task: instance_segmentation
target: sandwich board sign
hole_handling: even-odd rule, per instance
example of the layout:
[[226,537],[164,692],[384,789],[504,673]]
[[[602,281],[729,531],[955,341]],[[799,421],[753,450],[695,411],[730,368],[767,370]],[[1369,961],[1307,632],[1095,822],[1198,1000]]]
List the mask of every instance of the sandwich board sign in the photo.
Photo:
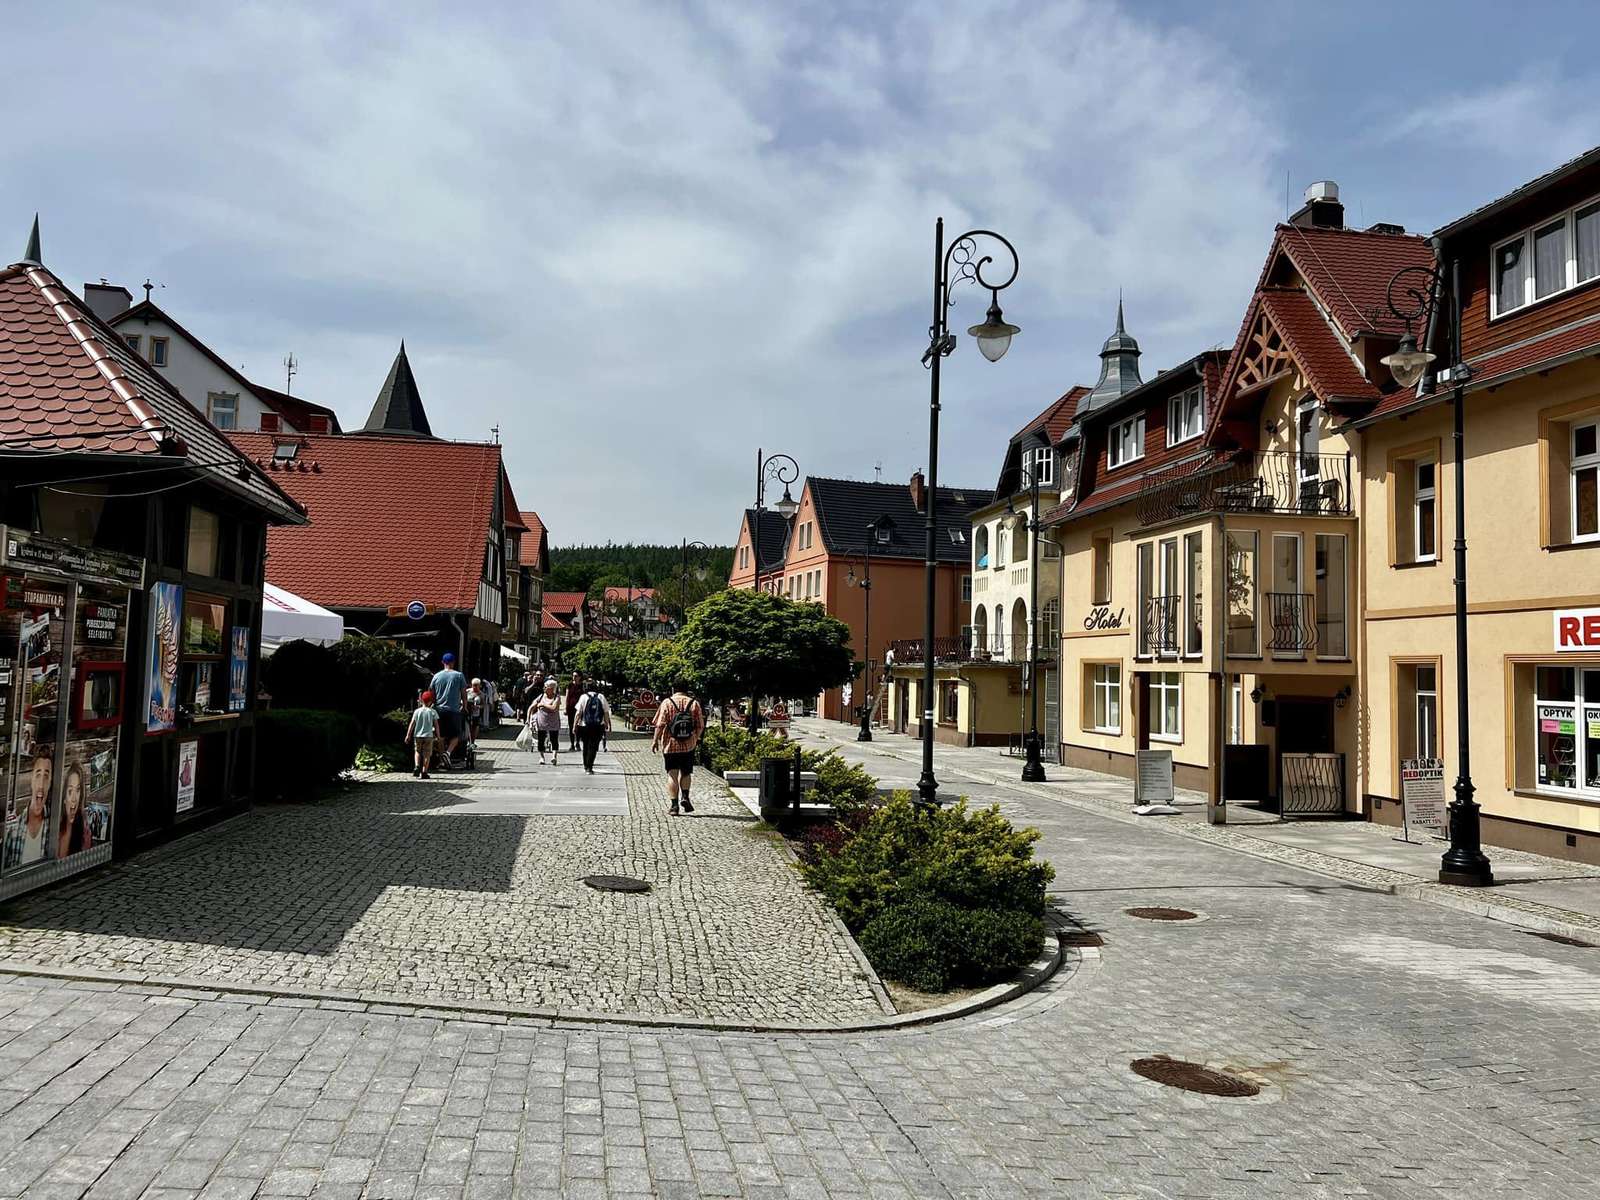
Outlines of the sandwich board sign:
[[1177,809],[1172,805],[1175,798],[1172,751],[1168,750],[1136,750],[1135,755],[1135,785],[1134,802],[1135,812],[1141,815],[1176,813]]
[[1435,758],[1402,759],[1401,768],[1401,796],[1405,840],[1411,841],[1413,830],[1441,839],[1447,837],[1448,813],[1445,796],[1443,760]]

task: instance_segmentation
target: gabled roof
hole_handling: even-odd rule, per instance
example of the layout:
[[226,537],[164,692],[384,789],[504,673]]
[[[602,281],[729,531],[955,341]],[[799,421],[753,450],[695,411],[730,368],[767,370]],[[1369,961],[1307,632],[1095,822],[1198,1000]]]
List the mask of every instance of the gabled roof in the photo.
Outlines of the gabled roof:
[[[305,528],[268,533],[268,581],[332,609],[372,609],[419,600],[442,611],[471,612],[476,606],[495,501],[503,482],[500,445],[397,438],[358,433],[284,436],[255,432],[231,433],[232,444],[268,471],[306,509],[311,523]],[[449,479],[450,537],[431,534],[427,480]],[[288,439],[298,444],[295,458],[280,462],[274,458],[274,445]]]
[[537,513],[524,509],[520,515],[529,535],[521,539],[520,552],[520,564],[534,569],[539,573],[549,572],[549,548],[546,528]]
[[569,631],[572,627],[569,622],[554,614],[549,607],[542,607],[540,617],[540,629],[545,632],[558,632]]
[[544,608],[555,614],[582,611],[587,605],[587,594],[583,592],[545,592],[543,599]]
[[502,522],[506,528],[520,532],[527,532],[527,527],[521,516],[519,506],[512,490],[508,474],[502,471],[502,493],[501,500]]
[[1414,234],[1279,224],[1258,288],[1265,285],[1279,254],[1286,255],[1349,340],[1367,331],[1399,338],[1406,326],[1388,310],[1387,288],[1395,273],[1403,267],[1433,267],[1436,258],[1427,240]]
[[375,401],[363,428],[363,432],[419,437],[433,437],[431,427],[402,341],[396,357]]
[[[824,545],[830,554],[860,554],[868,544],[868,526],[886,518],[890,529],[888,543],[872,540],[873,558],[922,558],[925,553],[925,515],[914,506],[908,485],[812,477],[806,481]],[[994,501],[993,492],[986,488],[938,488],[935,513],[940,532],[936,545],[936,561],[965,563],[971,561],[966,536],[970,531],[972,513]],[[962,540],[954,540],[944,531],[961,530]]]
[[789,521],[772,509],[760,509],[760,524],[757,530],[757,509],[745,509],[744,528],[751,531],[752,544],[755,548],[756,570],[759,575],[781,567],[785,561],[789,531]]
[[253,503],[279,521],[301,521],[302,515],[290,498],[240,456],[218,431],[46,268],[35,264],[18,264],[0,271],[0,445],[7,451],[131,455],[155,468],[190,466],[203,470],[211,482]]
[[1072,422],[1079,403],[1089,392],[1090,388],[1080,385],[1074,385],[1018,431],[1010,440],[1012,444],[1018,444],[1035,434],[1041,435],[1052,445],[1058,442]]
[[134,320],[157,320],[168,326],[238,385],[258,398],[263,404],[277,412],[282,420],[296,431],[308,432],[308,417],[313,414],[328,417],[331,432],[338,432],[340,427],[337,415],[332,409],[253,383],[174,318],[149,299],[132,305],[109,322],[113,329]]
[[1300,288],[1262,288],[1258,298],[1261,309],[1279,333],[1318,399],[1325,403],[1345,401],[1378,401],[1382,393],[1366,377],[1340,341],[1309,295]]

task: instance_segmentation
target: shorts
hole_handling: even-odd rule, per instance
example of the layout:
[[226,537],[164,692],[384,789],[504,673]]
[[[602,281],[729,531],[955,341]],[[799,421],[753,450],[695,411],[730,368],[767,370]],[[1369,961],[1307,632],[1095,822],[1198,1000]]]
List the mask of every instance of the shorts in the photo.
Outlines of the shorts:
[[685,775],[691,774],[694,764],[696,755],[694,751],[669,752],[664,755],[665,763],[665,769],[669,771],[676,770]]
[[447,710],[438,710],[440,736],[447,741],[460,737],[462,732],[461,714],[455,711]]

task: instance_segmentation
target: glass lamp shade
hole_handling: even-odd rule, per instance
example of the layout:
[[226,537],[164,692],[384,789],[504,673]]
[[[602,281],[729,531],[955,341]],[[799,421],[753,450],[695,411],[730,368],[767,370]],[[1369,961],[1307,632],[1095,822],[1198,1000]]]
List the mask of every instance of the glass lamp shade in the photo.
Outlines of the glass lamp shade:
[[1020,327],[1005,322],[1000,306],[996,302],[991,304],[984,322],[969,328],[968,333],[976,339],[979,350],[988,361],[997,362],[1006,354],[1013,336],[1020,332]]
[[1403,387],[1412,387],[1419,381],[1427,367],[1436,357],[1433,353],[1419,350],[1413,336],[1408,333],[1402,338],[1397,350],[1379,360],[1389,368],[1396,381]]
[[799,504],[794,499],[786,485],[783,497],[774,506],[781,516],[787,520],[793,517],[798,510]]

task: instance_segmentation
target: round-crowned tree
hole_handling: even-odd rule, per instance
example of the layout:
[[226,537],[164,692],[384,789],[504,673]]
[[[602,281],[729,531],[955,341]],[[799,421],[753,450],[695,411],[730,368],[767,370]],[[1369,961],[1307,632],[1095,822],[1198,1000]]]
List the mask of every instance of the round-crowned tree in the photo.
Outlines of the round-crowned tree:
[[845,683],[854,671],[850,627],[814,604],[798,602],[762,591],[729,589],[701,601],[691,611],[677,642],[683,664],[709,699],[720,701],[753,695],[802,697]]

